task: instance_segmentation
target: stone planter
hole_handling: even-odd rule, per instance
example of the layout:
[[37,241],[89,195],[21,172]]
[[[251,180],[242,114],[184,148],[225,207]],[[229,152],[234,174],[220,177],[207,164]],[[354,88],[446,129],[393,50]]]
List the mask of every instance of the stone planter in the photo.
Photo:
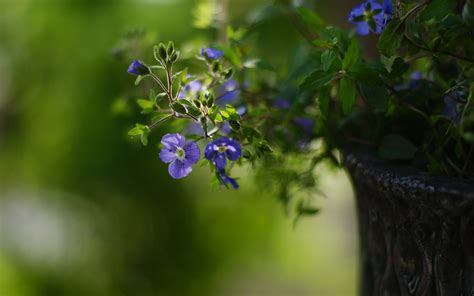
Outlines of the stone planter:
[[386,163],[368,154],[348,154],[344,162],[351,176],[356,193],[360,237],[361,263],[360,295],[366,296],[375,295],[439,295],[474,296],[474,183],[465,180],[431,177],[412,168],[396,166]]

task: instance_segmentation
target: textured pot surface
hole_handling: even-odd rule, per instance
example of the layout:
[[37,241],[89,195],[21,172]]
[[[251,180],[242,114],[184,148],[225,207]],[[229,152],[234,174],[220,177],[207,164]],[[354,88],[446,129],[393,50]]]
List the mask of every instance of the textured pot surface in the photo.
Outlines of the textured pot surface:
[[388,164],[367,154],[348,154],[345,162],[353,182],[357,198],[361,254],[361,272],[360,295],[439,295],[474,296],[474,184],[466,180],[432,177],[410,168]]

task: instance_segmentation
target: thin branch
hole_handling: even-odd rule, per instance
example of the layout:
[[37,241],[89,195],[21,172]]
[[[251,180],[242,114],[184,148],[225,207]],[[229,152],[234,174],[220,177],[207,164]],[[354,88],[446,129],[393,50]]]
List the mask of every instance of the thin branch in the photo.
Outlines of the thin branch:
[[174,116],[170,114],[170,115],[167,116],[150,125],[149,128],[152,129],[156,128],[160,124],[165,122],[173,117]]

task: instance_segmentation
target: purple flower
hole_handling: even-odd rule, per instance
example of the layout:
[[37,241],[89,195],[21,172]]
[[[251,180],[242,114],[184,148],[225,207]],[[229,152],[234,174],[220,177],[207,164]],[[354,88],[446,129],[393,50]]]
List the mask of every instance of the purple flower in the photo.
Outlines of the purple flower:
[[232,79],[228,81],[221,85],[217,91],[217,97],[218,97],[217,101],[219,105],[224,106],[233,102],[237,97],[239,95],[238,84],[236,81]]
[[202,87],[202,83],[198,80],[192,80],[184,86],[182,90],[180,92],[178,98],[185,98],[187,94],[188,95],[192,96],[196,96],[199,91],[200,91]]
[[230,122],[225,122],[220,128],[220,133],[224,135],[229,135],[232,131],[232,129],[229,123]]
[[220,58],[225,54],[221,51],[216,49],[210,48],[201,48],[201,56],[205,57],[209,59],[218,59]]
[[127,72],[134,75],[146,75],[150,73],[150,71],[148,67],[144,64],[138,60],[134,60],[130,65]]
[[203,128],[201,124],[195,121],[192,121],[187,125],[185,129],[185,133],[192,135],[205,136],[205,133]]
[[275,99],[272,104],[274,108],[281,109],[289,109],[291,106],[291,102],[289,100],[281,98],[277,99]]
[[377,34],[381,33],[387,24],[392,18],[394,11],[393,5],[390,0],[384,0],[384,6],[374,0],[369,0],[356,7],[350,12],[348,20],[356,25],[356,32],[361,36],[368,35],[370,31],[371,31]]
[[229,184],[235,189],[238,189],[239,187],[239,186],[235,179],[229,176],[225,173],[225,170],[220,170],[218,169],[217,175],[220,181],[226,186]]
[[247,112],[247,108],[245,106],[241,106],[236,109],[237,115],[238,113],[241,117],[242,116]]
[[221,170],[225,169],[227,159],[234,161],[238,159],[242,155],[241,147],[240,143],[230,138],[220,138],[211,142],[206,146],[204,154],[205,158],[213,162],[213,163],[218,170],[221,169]]
[[300,128],[307,134],[312,134],[314,127],[314,120],[309,118],[296,117],[292,119],[293,123],[297,125]]
[[462,114],[464,107],[467,102],[467,93],[463,90],[456,90],[450,92],[443,97],[444,103],[444,108],[442,114],[444,115],[453,121],[458,124],[460,123],[462,118]]
[[419,71],[415,71],[410,74],[409,88],[411,89],[415,89],[418,85],[419,81],[423,79],[423,72]]
[[161,143],[163,147],[159,155],[160,159],[165,163],[169,163],[168,171],[172,178],[179,179],[185,177],[192,171],[192,166],[197,163],[200,157],[200,151],[196,143],[192,141],[186,141],[185,137],[177,133],[175,134],[167,134],[163,136]]

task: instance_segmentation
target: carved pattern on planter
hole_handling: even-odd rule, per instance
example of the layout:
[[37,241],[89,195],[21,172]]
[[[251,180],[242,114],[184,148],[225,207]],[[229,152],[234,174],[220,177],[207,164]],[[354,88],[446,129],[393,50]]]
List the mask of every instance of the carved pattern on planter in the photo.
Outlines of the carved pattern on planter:
[[466,181],[455,179],[431,177],[410,168],[388,165],[377,159],[366,154],[348,154],[345,162],[353,181],[357,198],[361,255],[361,274],[360,295],[396,295],[409,296],[413,295],[474,296],[474,185]]

